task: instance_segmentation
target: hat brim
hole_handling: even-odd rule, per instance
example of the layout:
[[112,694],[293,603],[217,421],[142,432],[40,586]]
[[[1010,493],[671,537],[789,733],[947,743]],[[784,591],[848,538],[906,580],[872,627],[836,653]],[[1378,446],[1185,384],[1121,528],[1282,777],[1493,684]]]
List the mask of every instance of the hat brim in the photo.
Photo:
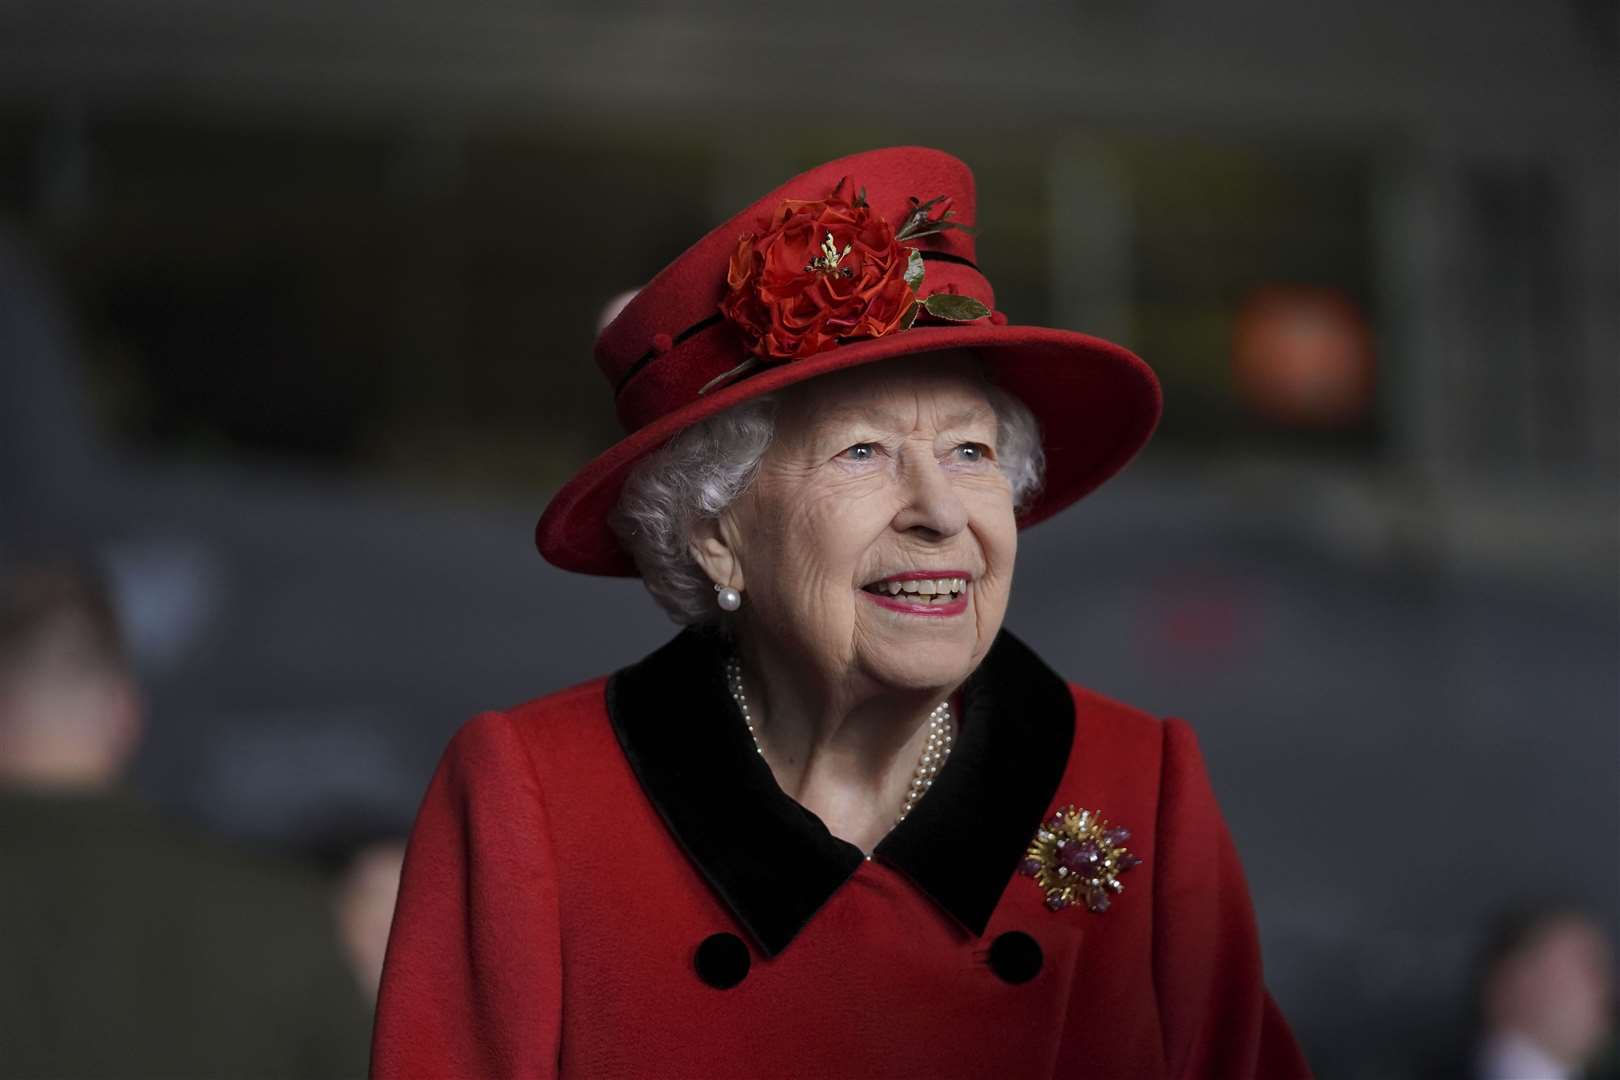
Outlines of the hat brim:
[[543,557],[563,569],[603,576],[639,576],[633,561],[607,524],[630,470],[680,431],[743,401],[835,371],[907,355],[957,349],[972,349],[989,367],[997,384],[1022,399],[1040,423],[1046,466],[1043,489],[1017,520],[1021,528],[1036,524],[1082,498],[1120,470],[1149,440],[1163,409],[1160,385],[1148,365],[1122,346],[1078,332],[1039,327],[979,324],[923,325],[877,338],[840,345],[804,360],[777,364],[671,412],[624,438],[591,461],[557,491],[538,522],[534,538]]

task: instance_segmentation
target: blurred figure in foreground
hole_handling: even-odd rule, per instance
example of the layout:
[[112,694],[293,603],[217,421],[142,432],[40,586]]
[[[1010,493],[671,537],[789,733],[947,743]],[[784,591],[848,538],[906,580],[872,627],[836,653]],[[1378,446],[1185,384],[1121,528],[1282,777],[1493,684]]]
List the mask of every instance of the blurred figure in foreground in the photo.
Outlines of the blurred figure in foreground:
[[121,789],[121,777],[140,740],[141,702],[107,594],[91,573],[69,562],[0,565],[0,938],[0,1076],[330,1077],[363,1075],[369,1024],[342,963],[320,884],[282,868],[247,858],[170,826]]
[[1479,1080],[1565,1080],[1613,1076],[1613,995],[1610,944],[1602,930],[1584,913],[1575,908],[1557,906],[1525,909],[1504,918],[1483,953],[1478,1003],[1482,1028],[1474,1071]]

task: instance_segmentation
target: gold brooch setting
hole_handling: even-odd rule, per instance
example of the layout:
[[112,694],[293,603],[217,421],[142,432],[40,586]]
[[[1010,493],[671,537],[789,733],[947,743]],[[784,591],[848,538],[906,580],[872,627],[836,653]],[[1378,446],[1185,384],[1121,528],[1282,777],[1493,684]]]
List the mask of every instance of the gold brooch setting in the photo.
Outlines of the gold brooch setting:
[[1124,891],[1118,876],[1143,861],[1124,846],[1130,835],[1129,830],[1112,824],[1094,812],[1068,804],[1053,814],[1038,830],[1020,866],[1020,873],[1032,877],[1045,894],[1045,905],[1055,912],[1082,901],[1089,911],[1100,914],[1109,908],[1112,895]]

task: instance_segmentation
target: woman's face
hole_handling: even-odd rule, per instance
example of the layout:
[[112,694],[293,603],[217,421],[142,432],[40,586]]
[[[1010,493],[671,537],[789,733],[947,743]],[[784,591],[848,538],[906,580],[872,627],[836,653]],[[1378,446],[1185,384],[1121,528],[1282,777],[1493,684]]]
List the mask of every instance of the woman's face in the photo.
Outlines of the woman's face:
[[859,368],[803,383],[783,396],[773,441],[748,492],[723,518],[719,528],[736,555],[734,582],[744,588],[743,631],[829,677],[863,676],[885,686],[918,689],[953,686],[972,672],[990,646],[1003,621],[1016,555],[1017,534],[1010,488],[996,460],[997,421],[970,358],[959,354],[932,354]]

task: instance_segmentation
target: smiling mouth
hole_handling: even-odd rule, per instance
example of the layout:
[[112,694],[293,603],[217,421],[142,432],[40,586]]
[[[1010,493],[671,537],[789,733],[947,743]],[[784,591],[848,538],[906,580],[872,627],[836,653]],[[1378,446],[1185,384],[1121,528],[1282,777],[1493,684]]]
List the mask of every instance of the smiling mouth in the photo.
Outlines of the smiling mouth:
[[861,590],[877,597],[904,604],[927,605],[946,607],[963,600],[972,576],[960,571],[950,571],[937,576],[924,576],[915,572],[894,575],[865,585]]

